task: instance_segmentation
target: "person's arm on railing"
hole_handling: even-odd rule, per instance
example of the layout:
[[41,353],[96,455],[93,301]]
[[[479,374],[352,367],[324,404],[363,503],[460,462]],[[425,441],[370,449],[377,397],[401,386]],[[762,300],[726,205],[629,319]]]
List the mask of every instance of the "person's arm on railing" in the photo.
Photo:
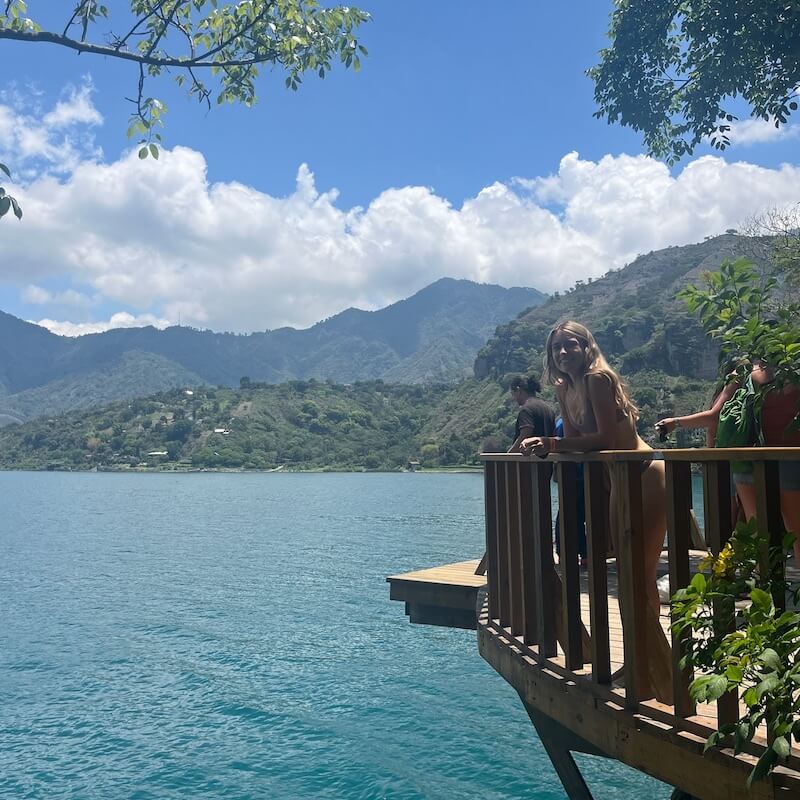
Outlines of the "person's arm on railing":
[[507,452],[510,453],[514,453],[521,452],[521,444],[523,440],[532,436],[534,430],[532,426],[525,426],[520,428],[520,432],[517,438]]
[[729,383],[720,392],[709,409],[689,415],[661,419],[654,425],[658,429],[664,428],[668,434],[679,427],[692,429],[707,428],[709,432],[707,439],[708,446],[713,446],[720,412],[722,407],[732,396],[738,387],[738,383]]

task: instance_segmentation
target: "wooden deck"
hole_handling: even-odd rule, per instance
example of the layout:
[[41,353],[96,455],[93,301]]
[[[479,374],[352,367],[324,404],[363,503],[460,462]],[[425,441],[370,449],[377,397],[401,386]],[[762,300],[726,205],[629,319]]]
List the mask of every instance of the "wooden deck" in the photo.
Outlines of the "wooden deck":
[[[794,753],[768,777],[746,788],[746,779],[767,745],[764,728],[736,755],[727,742],[705,751],[708,735],[739,718],[744,708],[734,691],[714,703],[694,705],[687,689],[693,676],[679,666],[687,641],[670,630],[669,605],[662,605],[658,620],[649,608],[644,573],[644,540],[648,511],[642,489],[642,472],[655,455],[651,452],[618,451],[550,457],[558,472],[562,564],[554,559],[550,493],[552,468],[547,462],[514,454],[485,454],[486,540],[486,577],[474,574],[478,561],[466,561],[389,577],[392,599],[403,601],[412,622],[476,628],[480,655],[517,691],[571,800],[592,800],[571,752],[579,751],[616,759],[702,800],[800,800],[800,758]],[[673,591],[687,585],[706,552],[690,549],[705,543],[712,554],[719,554],[731,535],[730,462],[753,461],[757,528],[767,546],[780,546],[782,535],[777,463],[784,460],[800,460],[800,448],[763,448],[744,450],[665,450],[667,550],[662,553],[659,573],[669,575]],[[579,570],[574,496],[579,487],[576,462],[582,462],[589,569]],[[703,476],[704,542],[693,535],[691,470],[701,468]],[[766,545],[761,556],[760,572],[797,583],[800,574],[790,563],[768,561]],[[733,631],[736,620],[732,615],[719,617],[720,632]],[[783,607],[787,598],[773,594],[776,606]],[[617,487],[613,509],[609,497],[609,487]],[[617,559],[605,558],[612,543]],[[519,770],[527,769],[521,753]]]
[[476,575],[475,571],[480,562],[476,559],[390,576],[386,579],[390,586],[390,599],[405,602],[405,612],[412,623],[437,625],[456,628],[477,629],[477,598],[479,589],[486,586],[486,575]]
[[[635,711],[626,708],[625,689],[619,675],[624,665],[624,638],[615,561],[607,560],[608,630],[611,667],[617,678],[604,688],[593,679],[591,666],[568,670],[562,646],[554,657],[543,659],[537,650],[494,620],[489,619],[487,599],[476,609],[479,590],[486,586],[486,577],[474,574],[479,561],[475,559],[387,577],[391,599],[404,602],[410,622],[477,629],[480,654],[516,688],[537,727],[555,722],[572,735],[567,740],[571,749],[617,759],[699,797],[786,800],[800,796],[800,759],[792,759],[788,766],[779,768],[771,781],[757,784],[749,794],[742,791],[746,778],[766,740],[763,730],[748,751],[735,757],[730,749],[720,748],[711,756],[702,754],[706,738],[717,729],[717,705],[701,704],[686,718],[676,717],[672,707],[654,700],[642,700]],[[591,637],[591,617],[588,572],[580,572],[580,606],[582,622]],[[664,604],[659,620],[666,636],[670,629],[669,606]],[[704,552],[690,551],[691,574],[695,573]],[[668,553],[663,551],[658,574],[668,574]],[[800,572],[790,566],[789,578],[800,579]],[[569,787],[569,775],[561,776]]]
[[[485,455],[485,476],[488,590],[478,621],[479,652],[518,693],[569,795],[575,800],[592,798],[570,751],[593,753],[617,759],[703,800],[759,800],[800,797],[800,760],[793,754],[766,779],[746,788],[746,779],[767,743],[762,729],[739,755],[724,744],[705,751],[705,740],[723,725],[736,721],[744,708],[733,691],[713,704],[694,706],[687,689],[693,676],[679,665],[687,642],[671,631],[667,605],[662,605],[658,620],[649,609],[644,572],[644,540],[648,511],[642,489],[642,471],[654,455],[650,452],[613,452],[555,457],[559,487],[561,566],[553,563],[549,464],[508,453]],[[673,591],[688,584],[702,554],[691,550],[691,464],[702,464],[706,543],[713,554],[719,554],[731,535],[730,461],[753,460],[758,529],[770,546],[779,546],[782,538],[778,484],[778,461],[800,459],[800,449],[765,449],[665,451],[668,550],[662,554],[660,572],[668,572]],[[573,499],[578,488],[575,461],[585,461],[583,471],[589,570],[579,571],[576,545],[578,532]],[[783,561],[771,562],[763,554],[761,568],[778,579],[795,577]],[[733,615],[718,618],[721,632],[733,630]],[[612,542],[618,558],[612,565],[605,557]],[[616,486],[616,504],[610,507],[609,486]],[[776,597],[775,604],[784,605],[786,598]]]

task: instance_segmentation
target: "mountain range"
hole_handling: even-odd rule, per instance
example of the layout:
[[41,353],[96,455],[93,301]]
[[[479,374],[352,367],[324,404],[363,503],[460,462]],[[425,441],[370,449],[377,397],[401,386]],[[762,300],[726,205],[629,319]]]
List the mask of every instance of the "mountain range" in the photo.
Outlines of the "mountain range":
[[161,330],[152,327],[120,329],[77,337],[60,337],[42,328],[0,311],[0,425],[154,393],[178,386],[220,385],[238,386],[242,378],[270,384],[314,378],[342,383],[379,379],[404,384],[454,382],[470,374],[475,356],[498,325],[547,299],[545,294],[531,288],[511,288],[443,278],[407,298],[375,312],[351,308],[305,329],[284,328],[245,335],[212,332],[176,326]]
[[[373,380],[381,363],[384,376],[420,364],[437,365],[430,352],[446,353],[451,343],[433,338],[431,330],[465,330],[475,308],[485,309],[477,295],[498,289],[442,280],[407,301],[377,312],[345,312],[306,331],[278,332],[287,339],[304,334],[315,346],[319,364],[338,364],[341,375],[370,372],[370,380],[334,383],[308,379],[269,384],[242,359],[225,373],[223,359],[212,347],[218,341],[245,349],[261,337],[212,334],[177,328],[162,332],[165,341],[198,335],[208,351],[181,361],[181,386],[194,385],[214,367],[218,372],[191,396],[180,389],[133,401],[109,403],[109,386],[126,386],[131,396],[160,374],[175,377],[175,352],[127,349],[120,357],[111,345],[130,334],[140,348],[143,334],[160,340],[155,331],[117,331],[76,340],[61,340],[61,346],[104,342],[113,367],[70,376],[59,359],[49,367],[63,369],[62,377],[4,398],[38,397],[40,409],[48,396],[63,400],[74,390],[76,404],[90,395],[102,408],[31,420],[28,424],[8,426],[0,432],[0,468],[135,468],[144,465],[160,468],[353,468],[396,469],[415,459],[428,466],[473,463],[479,450],[505,449],[511,441],[516,410],[501,386],[508,372],[541,371],[545,339],[554,322],[574,317],[592,329],[613,366],[621,372],[641,413],[637,425],[642,436],[654,443],[654,422],[661,417],[687,414],[706,407],[718,365],[717,350],[676,295],[688,283],[701,283],[703,272],[715,270],[723,260],[743,254],[758,258],[746,238],[729,234],[691,245],[663,249],[640,256],[626,266],[532,305],[519,313],[510,312],[474,358],[474,376],[445,386]],[[45,358],[51,335],[36,326],[26,326],[21,344],[32,358]],[[370,367],[358,362],[370,348],[395,354],[391,364],[376,358]],[[362,349],[337,348],[336,361],[324,348],[326,338],[331,348],[337,339]],[[316,364],[297,347],[298,362],[308,371]],[[20,377],[8,371],[9,358],[5,354],[0,381]],[[0,348],[8,348],[9,342],[0,317]],[[543,388],[543,399],[555,405],[552,387]],[[678,444],[691,444],[687,431],[679,430]],[[415,307],[429,307],[429,314],[412,313]],[[796,292],[787,282],[782,292]],[[386,315],[386,327],[375,326]],[[435,376],[449,373],[430,368]],[[427,341],[414,349],[410,342]]]

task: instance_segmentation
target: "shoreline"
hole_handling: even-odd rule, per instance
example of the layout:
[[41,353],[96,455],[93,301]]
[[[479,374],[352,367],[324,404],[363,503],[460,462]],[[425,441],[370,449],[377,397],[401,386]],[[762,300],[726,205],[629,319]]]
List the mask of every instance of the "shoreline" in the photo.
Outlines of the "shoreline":
[[458,465],[460,466],[422,468],[415,470],[399,469],[389,470],[358,468],[280,468],[264,469],[232,468],[172,468],[168,469],[136,467],[110,467],[83,469],[73,469],[38,467],[0,467],[0,472],[27,472],[74,473],[87,474],[91,473],[122,474],[286,474],[325,474],[329,473],[346,474],[475,474],[484,472],[482,465]]

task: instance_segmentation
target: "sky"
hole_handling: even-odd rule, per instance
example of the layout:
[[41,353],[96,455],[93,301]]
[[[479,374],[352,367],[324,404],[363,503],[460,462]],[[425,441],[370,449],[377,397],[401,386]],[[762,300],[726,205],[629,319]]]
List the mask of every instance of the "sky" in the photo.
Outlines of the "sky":
[[[265,74],[258,85],[259,103],[251,109],[231,105],[206,109],[183,95],[167,80],[152,81],[147,90],[169,106],[161,158],[141,161],[125,133],[138,73],[133,65],[47,46],[0,41],[0,56],[8,68],[0,79],[0,160],[12,169],[16,183],[4,183],[22,203],[25,217],[0,219],[0,309],[68,336],[134,325],[181,325],[240,332],[307,326],[352,306],[373,310],[399,300],[444,276],[553,292],[622,266],[640,254],[722,233],[758,212],[800,201],[800,123],[780,129],[748,120],[734,126],[732,147],[722,154],[705,146],[673,168],[645,156],[639,135],[595,118],[592,85],[584,71],[595,63],[606,39],[611,0],[576,0],[557,3],[516,0],[490,5],[472,0],[366,0],[358,5],[373,16],[360,35],[369,52],[359,73],[337,68],[323,80],[310,75],[296,94],[285,89],[280,71]],[[61,19],[52,2],[28,0],[29,15],[46,24]]]

